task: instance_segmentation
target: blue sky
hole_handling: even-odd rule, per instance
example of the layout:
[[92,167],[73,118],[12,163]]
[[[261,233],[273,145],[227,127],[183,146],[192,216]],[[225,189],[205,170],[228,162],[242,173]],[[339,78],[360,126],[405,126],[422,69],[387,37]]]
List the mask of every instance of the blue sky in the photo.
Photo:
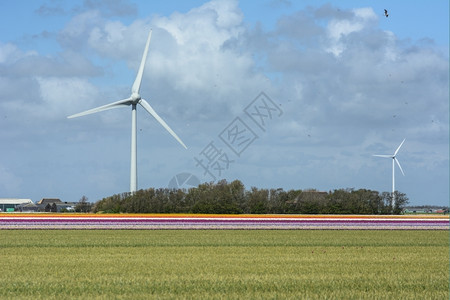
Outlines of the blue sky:
[[[391,191],[391,161],[373,157],[372,154],[391,154],[405,137],[406,141],[397,155],[406,176],[396,169],[396,189],[406,194],[412,204],[449,205],[449,96],[448,77],[449,1],[227,1],[167,1],[161,2],[113,0],[50,1],[15,1],[3,4],[0,16],[0,197],[30,198],[35,202],[44,197],[57,197],[65,201],[78,201],[84,194],[92,201],[129,190],[130,113],[128,109],[119,109],[69,120],[68,115],[128,97],[141,57],[149,28],[153,31],[141,94],[189,147],[186,151],[149,115],[138,109],[138,188],[167,187],[171,179],[182,173],[192,174],[201,181],[240,179],[247,187],[332,190],[340,188],[364,188],[382,191]],[[248,128],[240,143],[225,139],[235,128]],[[266,118],[252,119],[252,109],[265,102]],[[219,158],[205,169],[198,163],[214,150]],[[389,10],[389,18],[384,17],[384,9]]]

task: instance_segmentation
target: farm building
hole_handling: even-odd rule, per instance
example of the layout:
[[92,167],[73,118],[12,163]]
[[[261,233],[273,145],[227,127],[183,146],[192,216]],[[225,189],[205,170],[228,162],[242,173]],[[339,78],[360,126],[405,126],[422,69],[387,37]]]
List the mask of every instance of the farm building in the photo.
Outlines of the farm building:
[[64,210],[70,211],[74,210],[75,207],[77,203],[73,202],[64,202],[57,198],[44,198],[42,199],[36,203],[37,209],[38,211],[45,212],[60,212]]
[[34,203],[26,203],[28,204],[23,204],[19,205],[16,209],[21,212],[38,212],[38,206]]
[[15,211],[19,206],[23,205],[32,204],[33,202],[29,199],[6,198],[5,198],[0,198],[0,211],[3,212],[8,212]]
[[449,212],[448,207],[422,206],[420,207],[405,207],[403,211],[403,213],[408,214],[425,214],[432,213],[445,214]]

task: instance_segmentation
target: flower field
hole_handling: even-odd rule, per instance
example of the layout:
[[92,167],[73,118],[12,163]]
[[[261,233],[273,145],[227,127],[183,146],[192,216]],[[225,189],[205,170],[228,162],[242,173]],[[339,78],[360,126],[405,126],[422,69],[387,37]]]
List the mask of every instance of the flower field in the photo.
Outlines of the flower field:
[[0,229],[150,229],[275,229],[303,229],[310,230],[319,229],[370,230],[449,230],[449,217],[440,215],[402,216],[324,215],[205,215],[183,214],[110,214],[95,215],[67,214],[0,214]]

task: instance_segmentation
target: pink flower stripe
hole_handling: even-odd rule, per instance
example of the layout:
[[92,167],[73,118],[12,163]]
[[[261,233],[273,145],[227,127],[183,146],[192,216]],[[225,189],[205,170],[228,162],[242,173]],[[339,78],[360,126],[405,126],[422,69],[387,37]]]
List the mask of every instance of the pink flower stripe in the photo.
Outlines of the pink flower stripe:
[[359,230],[363,229],[378,230],[450,230],[449,216],[425,216],[421,217],[397,216],[332,216],[276,215],[229,215],[225,216],[215,215],[156,215],[152,214],[146,215],[83,215],[33,214],[27,215],[9,214],[0,214],[0,229],[332,229]]

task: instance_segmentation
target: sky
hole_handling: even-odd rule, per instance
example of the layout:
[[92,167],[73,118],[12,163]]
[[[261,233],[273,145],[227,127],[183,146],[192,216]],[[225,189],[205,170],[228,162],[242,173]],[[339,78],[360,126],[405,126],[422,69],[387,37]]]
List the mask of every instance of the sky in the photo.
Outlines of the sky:
[[410,205],[449,205],[449,2],[445,0],[429,1],[385,1],[381,0],[335,1],[242,0],[184,1],[129,1],[125,0],[45,1],[16,0],[3,3],[0,12],[0,198],[29,198],[36,202],[43,198],[59,198],[63,201],[77,201],[83,196],[94,202],[108,196],[129,191],[131,122],[130,106],[72,119],[66,116],[129,97],[150,28],[152,35],[140,93],[188,146],[187,151],[140,106],[137,113],[138,188],[190,187],[198,183],[239,180],[247,187],[331,191],[342,188],[367,189],[390,192],[392,188],[392,159],[372,156],[376,154],[393,154],[402,141],[406,140],[396,156],[405,174],[395,167],[395,188],[409,197]]

